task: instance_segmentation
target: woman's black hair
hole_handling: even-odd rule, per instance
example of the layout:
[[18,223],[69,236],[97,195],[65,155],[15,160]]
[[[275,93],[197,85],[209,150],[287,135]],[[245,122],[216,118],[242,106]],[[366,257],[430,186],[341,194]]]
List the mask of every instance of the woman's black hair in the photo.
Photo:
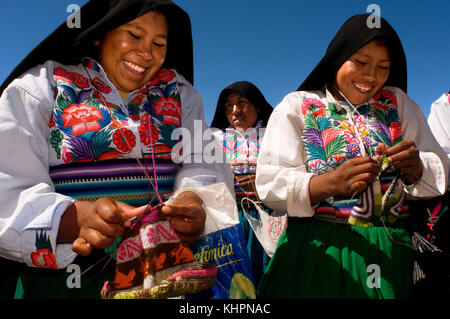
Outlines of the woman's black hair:
[[270,116],[273,110],[272,106],[268,103],[264,96],[261,92],[253,83],[246,81],[239,81],[231,84],[221,91],[217,104],[216,111],[210,127],[216,127],[214,128],[225,129],[230,125],[225,114],[225,107],[226,99],[229,93],[233,92],[241,96],[246,98],[259,110],[258,114],[257,121],[262,121],[262,126],[265,127]]
[[1,94],[13,80],[32,68],[50,59],[65,64],[79,64],[83,57],[90,57],[96,59],[98,55],[98,47],[93,44],[97,40],[101,40],[107,33],[124,24],[135,19],[152,10],[156,10],[165,15],[169,25],[169,37],[166,57],[163,67],[174,69],[181,74],[192,84],[194,80],[193,69],[193,55],[192,32],[190,19],[187,13],[170,0],[90,0],[79,11],[81,28],[69,28],[65,20],[60,26],[38,45],[19,63],[2,84],[0,88]]
[[400,88],[405,92],[407,91],[407,68],[406,59],[402,44],[399,37],[396,32],[392,27],[384,18],[380,17],[380,26],[373,26],[368,24],[368,20],[372,16],[368,14],[360,14],[349,18],[340,28],[330,43],[324,56],[314,69],[299,87],[297,90],[301,91],[320,90],[324,88],[327,84],[332,83],[337,72],[344,62],[358,50],[371,41],[377,39],[382,39],[386,44],[389,49],[390,54],[391,64],[389,75],[385,85],[394,86]]

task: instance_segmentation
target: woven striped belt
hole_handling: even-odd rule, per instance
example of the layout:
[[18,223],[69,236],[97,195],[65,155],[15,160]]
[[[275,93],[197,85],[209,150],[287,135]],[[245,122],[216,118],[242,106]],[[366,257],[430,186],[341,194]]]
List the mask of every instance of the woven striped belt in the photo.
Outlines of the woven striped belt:
[[[94,201],[101,197],[107,197],[127,203],[133,206],[139,206],[147,204],[155,191],[150,184],[144,172],[135,159],[124,159],[122,160],[117,160],[70,164],[52,167],[50,169],[50,176],[55,186],[55,191],[79,200]],[[163,198],[167,198],[173,190],[174,184],[174,177],[178,170],[178,166],[171,161],[158,160],[155,164],[156,168],[158,191]],[[142,163],[153,183],[153,166],[151,162]]]

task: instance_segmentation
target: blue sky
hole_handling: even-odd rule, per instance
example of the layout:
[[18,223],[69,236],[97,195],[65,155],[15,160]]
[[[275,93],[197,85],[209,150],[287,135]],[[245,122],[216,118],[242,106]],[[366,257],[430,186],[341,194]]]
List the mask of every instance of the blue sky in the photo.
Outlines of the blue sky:
[[[368,4],[377,4],[381,10],[381,16],[387,19],[398,33],[405,49],[408,65],[408,93],[421,107],[426,117],[429,113],[431,103],[450,90],[450,0],[339,0],[198,0],[174,0],[190,14],[193,29],[195,68],[195,86],[203,98],[207,123],[211,123],[220,91],[230,83],[240,80],[249,80],[257,85],[271,104],[275,107],[285,95],[295,90],[322,57],[331,39],[346,19],[355,14],[367,12]],[[0,15],[0,27],[3,37],[3,44],[0,53],[0,81],[2,82],[18,62],[36,45],[69,16],[65,9],[71,4],[83,5],[87,0],[2,0]]]

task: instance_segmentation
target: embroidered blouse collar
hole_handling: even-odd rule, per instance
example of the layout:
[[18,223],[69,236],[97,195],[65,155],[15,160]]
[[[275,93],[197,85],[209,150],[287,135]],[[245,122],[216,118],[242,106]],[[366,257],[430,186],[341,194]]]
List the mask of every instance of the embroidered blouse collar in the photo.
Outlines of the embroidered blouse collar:
[[[351,107],[348,102],[344,101],[337,101],[335,98],[328,89],[328,87],[325,87],[325,94],[326,102],[329,103],[329,102],[333,103],[338,111],[340,111],[343,109],[342,105],[347,105],[350,107]],[[357,109],[361,106],[374,103],[375,100],[374,100],[372,96],[369,100],[364,103],[356,105],[352,105]]]

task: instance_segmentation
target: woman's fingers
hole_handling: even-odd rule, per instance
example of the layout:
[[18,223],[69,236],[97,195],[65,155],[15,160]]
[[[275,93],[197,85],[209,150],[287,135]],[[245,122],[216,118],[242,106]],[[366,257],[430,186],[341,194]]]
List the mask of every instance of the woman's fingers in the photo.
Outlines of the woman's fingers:
[[87,256],[92,252],[93,248],[88,241],[81,237],[78,237],[72,244],[72,250],[76,253],[82,256]]

